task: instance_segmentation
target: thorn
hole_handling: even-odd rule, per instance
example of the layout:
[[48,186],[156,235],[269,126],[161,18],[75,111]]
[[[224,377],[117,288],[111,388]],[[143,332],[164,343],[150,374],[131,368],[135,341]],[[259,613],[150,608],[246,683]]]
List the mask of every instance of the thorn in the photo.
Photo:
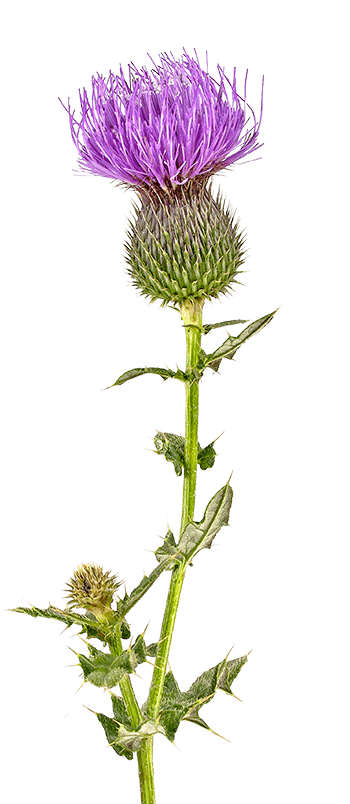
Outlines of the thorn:
[[149,621],[146,626],[144,630],[141,635],[141,636],[145,637],[144,636],[148,627],[150,623],[150,621]]
[[233,693],[231,691],[231,695],[236,698],[236,699],[242,703],[245,703],[241,700],[243,699],[241,699]]
[[[224,430],[219,436],[214,439],[213,443],[216,443],[217,440],[224,435],[224,431],[225,432]],[[224,739],[226,739],[225,737]]]
[[77,694],[82,688],[86,682],[84,681],[86,680],[84,680],[80,687],[77,689],[75,694]]
[[233,649],[234,645],[232,645],[232,646],[228,652],[224,660],[227,661],[227,659],[229,655]]
[[209,727],[208,727],[211,733],[212,733],[216,736],[217,736],[222,739],[230,743],[232,742],[227,738],[226,738],[218,733],[214,731],[214,730]]

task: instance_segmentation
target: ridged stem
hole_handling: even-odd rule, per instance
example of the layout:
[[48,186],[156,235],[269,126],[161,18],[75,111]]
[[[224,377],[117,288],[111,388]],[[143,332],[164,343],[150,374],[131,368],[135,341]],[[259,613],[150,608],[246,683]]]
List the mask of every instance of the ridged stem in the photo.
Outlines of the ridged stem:
[[[153,769],[153,742],[147,739],[143,741],[141,749],[137,752],[138,764],[138,770],[141,800],[142,804],[155,804],[154,776]],[[143,718],[135,695],[130,677],[127,674],[119,683],[120,688],[132,728],[135,730],[142,722]],[[113,655],[119,656],[123,650],[120,632],[119,628],[113,632],[113,640],[108,644]]]
[[[194,516],[197,465],[198,439],[198,378],[194,376],[192,372],[198,361],[202,329],[202,314],[203,302],[187,302],[182,306],[181,313],[186,333],[186,371],[190,376],[186,383],[185,447],[184,468],[183,501],[180,535]],[[147,715],[151,720],[157,721],[163,689],[172,637],[181,591],[187,565],[182,564],[175,567],[172,574],[162,625],[147,706]],[[152,743],[152,738],[147,738],[144,743]]]

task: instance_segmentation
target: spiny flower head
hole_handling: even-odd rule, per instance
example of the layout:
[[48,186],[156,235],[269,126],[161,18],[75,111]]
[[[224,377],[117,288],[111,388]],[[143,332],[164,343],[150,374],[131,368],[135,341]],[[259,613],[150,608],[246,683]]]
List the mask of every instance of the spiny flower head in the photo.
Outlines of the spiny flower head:
[[73,576],[67,584],[68,598],[68,608],[85,608],[97,617],[104,616],[106,612],[106,609],[110,609],[114,593],[120,585],[117,581],[117,578],[108,571],[104,572],[102,567],[92,564],[83,564],[78,567]]
[[232,83],[218,64],[218,81],[201,67],[197,55],[192,59],[185,51],[179,60],[165,53],[160,55],[158,65],[151,59],[153,67],[137,69],[134,64],[129,64],[127,78],[121,67],[118,74],[110,73],[107,79],[99,75],[92,78],[92,94],[90,98],[86,89],[80,91],[81,116],[77,116],[67,103],[72,137],[79,154],[78,163],[82,171],[106,177],[139,188],[169,191],[194,179],[207,178],[211,175],[256,151],[260,146],[258,142],[261,114],[258,119],[246,101],[246,77],[243,97],[237,93],[235,70]]
[[228,292],[236,281],[245,257],[244,238],[233,212],[224,202],[220,192],[213,196],[209,182],[197,195],[187,194],[184,189],[173,198],[164,195],[152,198],[148,194],[144,194],[141,206],[134,205],[135,217],[130,223],[126,244],[126,258],[129,265],[128,272],[132,280],[132,284],[153,301],[160,299],[163,305],[170,304],[180,306],[187,300],[202,300],[217,297]]

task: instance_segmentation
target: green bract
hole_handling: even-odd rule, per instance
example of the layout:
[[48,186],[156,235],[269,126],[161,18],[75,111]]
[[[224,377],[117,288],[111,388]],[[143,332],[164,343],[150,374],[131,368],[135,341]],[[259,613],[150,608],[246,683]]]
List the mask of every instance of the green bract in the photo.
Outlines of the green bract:
[[226,293],[237,280],[237,275],[244,259],[244,238],[229,206],[225,205],[220,192],[214,197],[209,186],[199,189],[196,194],[187,194],[183,191],[171,196],[141,195],[141,206],[134,206],[135,217],[130,226],[126,243],[128,271],[133,283],[141,292],[152,300],[160,299],[164,305],[171,303],[180,305],[188,299],[201,299],[217,297],[221,293]]

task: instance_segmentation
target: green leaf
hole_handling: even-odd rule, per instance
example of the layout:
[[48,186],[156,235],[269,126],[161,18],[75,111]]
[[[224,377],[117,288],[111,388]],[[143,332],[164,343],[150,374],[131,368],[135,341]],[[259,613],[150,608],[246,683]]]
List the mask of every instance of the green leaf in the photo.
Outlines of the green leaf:
[[191,686],[187,692],[181,692],[172,672],[167,673],[165,678],[159,713],[159,722],[164,727],[165,733],[169,740],[173,741],[176,731],[182,720],[188,720],[207,729],[210,728],[199,715],[199,709],[213,698],[217,690],[221,689],[232,694],[230,686],[242,667],[247,662],[247,655],[229,662],[225,659],[217,665],[204,672]]
[[179,687],[172,672],[170,670],[165,676],[162,695],[160,704],[159,717],[159,721],[164,728],[166,737],[171,741],[173,741],[178,727],[181,721],[189,710],[193,707],[193,703],[186,709],[186,703],[182,700],[185,694],[181,692]]
[[216,450],[215,452],[214,446],[215,440],[202,449],[200,448],[198,452],[197,462],[202,470],[206,470],[208,468],[212,468],[214,464],[216,455]]
[[175,473],[180,477],[182,473],[182,468],[184,465],[184,451],[185,439],[182,437],[174,434],[157,431],[157,433],[154,439],[154,444],[157,450],[157,454],[164,455],[166,460],[173,463],[175,469]]
[[97,718],[103,727],[105,732],[106,737],[109,744],[118,755],[127,757],[125,758],[132,761],[133,755],[132,751],[123,746],[118,743],[118,741],[120,726],[115,720],[101,713],[96,713]]
[[46,609],[40,609],[34,606],[29,608],[23,607],[18,607],[11,610],[20,613],[25,613],[35,618],[40,617],[48,619],[54,619],[64,623],[68,627],[75,625],[81,626],[80,634],[85,633],[88,638],[97,638],[102,641],[106,641],[106,631],[93,615],[89,613],[82,615],[76,613],[69,609],[61,610],[51,605]]
[[124,701],[121,697],[117,696],[113,693],[110,693],[111,697],[114,719],[120,724],[121,722],[124,726],[131,727],[131,723],[128,715]]
[[206,366],[211,368],[215,371],[217,371],[223,358],[232,359],[236,353],[239,347],[255,334],[265,327],[272,320],[274,315],[277,311],[275,311],[259,319],[251,324],[246,328],[237,336],[229,336],[227,340],[217,349],[212,353],[206,355]]
[[218,683],[218,688],[224,691],[228,694],[233,695],[230,687],[240,671],[242,667],[247,661],[247,655],[242,657],[227,661],[225,661],[225,665],[221,672],[219,676]]
[[145,738],[152,736],[158,733],[165,734],[164,728],[160,725],[156,725],[151,719],[145,722],[136,730],[127,729],[122,725],[119,726],[118,744],[130,751],[137,751],[142,747],[142,743]]
[[170,378],[173,378],[185,381],[186,375],[179,369],[175,372],[169,369],[153,367],[145,367],[143,368],[136,368],[128,371],[123,374],[117,379],[115,383],[103,390],[105,390],[123,384],[129,380],[143,375],[152,373],[157,375],[161,377],[164,381]]
[[235,320],[230,320],[218,323],[212,324],[205,324],[202,328],[203,334],[207,334],[213,329],[214,329],[226,326],[236,325],[244,323],[247,323],[247,320],[244,320],[239,319]]
[[193,707],[193,709],[189,711],[190,712],[181,719],[183,720],[192,722],[199,726],[208,730],[213,731],[209,726],[199,714],[199,710],[203,704],[198,704],[197,706]]
[[155,555],[158,561],[162,561],[170,557],[173,559],[168,563],[167,570],[172,570],[175,565],[181,563],[182,558],[179,553],[175,540],[173,533],[172,533],[169,528],[161,546],[155,551]]
[[130,628],[128,624],[125,619],[122,621],[120,625],[120,630],[121,638],[124,639],[128,639],[131,637],[131,633]]
[[145,638],[145,633],[150,621],[149,621],[142,633],[137,636],[134,642],[128,649],[123,651],[119,656],[114,656],[113,653],[105,653],[87,642],[78,634],[85,646],[86,655],[79,653],[68,645],[66,646],[78,659],[78,665],[66,665],[66,667],[81,667],[82,671],[83,684],[91,684],[95,687],[101,687],[104,689],[110,689],[118,684],[127,675],[134,674],[139,664],[149,663],[147,656],[156,656],[158,646],[157,642],[150,645],[146,645]]
[[178,546],[178,550],[189,560],[202,549],[211,547],[212,541],[222,526],[228,525],[230,506],[231,508],[233,494],[232,488],[227,484],[216,493],[207,506],[203,519],[199,522],[192,522],[188,524],[181,536]]
[[131,662],[130,656],[128,651],[124,651],[120,656],[116,657],[111,654],[107,654],[88,644],[89,655],[87,656],[81,654],[77,654],[78,659],[84,675],[84,680],[89,682],[96,686],[101,687],[112,688],[117,685],[124,676],[133,672],[134,668]]
[[[154,441],[155,446],[159,455],[164,455],[166,460],[173,463],[175,469],[175,473],[181,477],[184,462],[185,438],[174,434],[157,431]],[[197,460],[202,470],[210,468],[214,465],[216,454],[213,442],[206,447],[202,449],[198,442],[198,456]]]
[[130,610],[143,596],[162,573],[162,572],[170,567],[171,563],[171,556],[163,558],[165,559],[151,572],[149,576],[144,576],[140,584],[128,595],[126,593],[124,599],[119,601],[117,605],[117,611],[118,621],[126,615]]

